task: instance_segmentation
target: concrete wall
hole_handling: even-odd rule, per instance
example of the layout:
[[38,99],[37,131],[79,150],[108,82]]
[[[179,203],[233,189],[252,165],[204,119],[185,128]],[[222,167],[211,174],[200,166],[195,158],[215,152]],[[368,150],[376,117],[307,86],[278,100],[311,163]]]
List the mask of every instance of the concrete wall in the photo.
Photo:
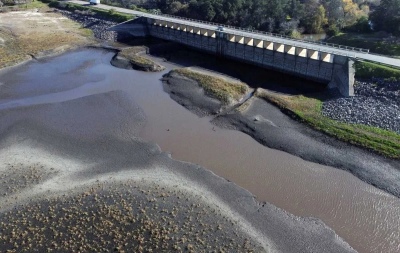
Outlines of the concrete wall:
[[350,96],[354,95],[353,85],[354,81],[354,70],[352,62],[347,57],[339,56],[315,50],[295,47],[294,46],[241,36],[213,30],[209,30],[191,26],[146,18],[141,17],[135,20],[130,24],[126,24],[133,34],[137,36],[144,34],[189,46],[206,52],[220,55],[224,57],[287,73],[327,84],[329,88],[337,88],[343,96]]
[[333,65],[334,65],[332,78],[328,86],[330,88],[337,88],[343,96],[354,96],[354,77],[355,75],[354,62],[351,58],[340,56],[336,56]]

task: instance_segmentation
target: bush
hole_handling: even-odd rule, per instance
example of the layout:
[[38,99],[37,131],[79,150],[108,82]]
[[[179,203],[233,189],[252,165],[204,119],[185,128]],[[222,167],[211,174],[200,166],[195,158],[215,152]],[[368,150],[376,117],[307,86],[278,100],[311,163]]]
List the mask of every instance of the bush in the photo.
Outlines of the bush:
[[368,33],[372,32],[369,22],[368,18],[365,16],[363,16],[359,18],[355,24],[351,26],[346,28],[347,31],[349,31],[361,33]]
[[326,31],[327,36],[330,37],[336,36],[340,33],[340,29],[335,25],[331,25]]
[[301,39],[302,37],[300,32],[296,29],[292,31],[290,35],[291,38],[297,39]]
[[53,1],[49,1],[48,4],[49,7],[53,7],[54,8],[59,7],[59,6],[61,3],[66,4],[62,2]]
[[115,9],[111,8],[113,9],[109,9],[108,13],[112,16],[113,15],[116,13]]

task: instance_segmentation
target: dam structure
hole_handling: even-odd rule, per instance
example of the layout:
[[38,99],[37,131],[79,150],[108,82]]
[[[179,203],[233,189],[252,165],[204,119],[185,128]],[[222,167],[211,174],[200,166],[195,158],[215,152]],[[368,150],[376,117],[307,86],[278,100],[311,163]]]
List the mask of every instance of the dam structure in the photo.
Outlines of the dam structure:
[[218,24],[214,24],[197,21],[186,22],[189,20],[175,18],[173,22],[163,16],[157,17],[145,15],[110,28],[110,30],[122,32],[127,32],[134,36],[150,36],[182,44],[192,48],[227,58],[290,74],[296,76],[327,84],[329,88],[337,88],[343,96],[350,96],[354,95],[354,87],[353,89],[355,71],[353,67],[354,61],[351,56],[354,50],[362,53],[367,54],[368,50],[352,48],[340,53],[310,43],[308,44],[303,42],[300,46],[296,40],[289,40],[288,38],[269,36],[255,32],[247,32],[236,29],[232,29]]
[[[109,30],[127,32],[135,36],[151,36],[183,44],[193,48],[201,50],[224,57],[252,64],[328,84],[328,88],[337,88],[343,96],[354,96],[353,84],[355,71],[353,65],[355,60],[370,61],[389,66],[400,68],[400,59],[369,53],[369,50],[328,43],[305,41],[274,34],[190,19],[165,15],[152,14],[134,10],[101,4],[97,4],[96,8],[116,11],[127,14],[136,15],[135,19],[131,20],[110,28]],[[75,4],[87,5],[87,1],[71,0],[66,0]]]

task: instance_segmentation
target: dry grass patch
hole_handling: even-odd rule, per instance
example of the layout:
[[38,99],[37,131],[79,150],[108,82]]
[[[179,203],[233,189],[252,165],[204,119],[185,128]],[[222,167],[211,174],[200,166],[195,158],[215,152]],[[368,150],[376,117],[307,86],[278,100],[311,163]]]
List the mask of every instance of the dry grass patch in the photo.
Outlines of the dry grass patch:
[[225,80],[221,78],[200,73],[186,69],[180,69],[172,71],[180,75],[196,81],[205,91],[207,95],[216,98],[225,104],[230,104],[235,101],[239,101],[249,90],[249,88],[247,84],[239,82],[233,82]]
[[133,47],[124,49],[119,52],[119,55],[127,59],[133,63],[135,64],[142,65],[149,65],[149,66],[154,64],[154,62],[146,58],[139,55],[138,54],[147,52],[145,47],[138,46]]
[[399,159],[400,157],[400,135],[394,132],[381,129],[380,128],[357,124],[350,124],[336,121],[322,115],[322,102],[320,99],[308,97],[300,95],[296,96],[290,96],[279,94],[264,90],[260,90],[256,92],[256,96],[264,99],[276,105],[282,109],[289,111],[292,115],[308,124],[314,128],[329,135],[358,146],[363,147],[385,156],[392,158]]
[[51,53],[57,49],[62,48],[86,45],[91,43],[92,33],[90,30],[82,29],[80,25],[64,17],[60,14],[54,13],[42,13],[34,11],[24,11],[20,12],[0,13],[1,20],[0,27],[0,68],[2,68],[13,65],[24,60],[29,59],[28,55],[35,55],[42,52],[46,52]]
[[164,70],[166,68],[153,61],[152,60],[147,58],[140,55],[142,53],[146,53],[147,51],[147,47],[143,46],[136,46],[134,47],[126,48],[122,50],[118,53],[118,57],[121,57],[129,61],[130,64],[132,68],[138,70],[156,72]]

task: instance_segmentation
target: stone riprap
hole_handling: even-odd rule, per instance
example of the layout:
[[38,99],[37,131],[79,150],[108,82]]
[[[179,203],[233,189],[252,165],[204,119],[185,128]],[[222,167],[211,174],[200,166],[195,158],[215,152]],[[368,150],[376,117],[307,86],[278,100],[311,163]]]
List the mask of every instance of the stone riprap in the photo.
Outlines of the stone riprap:
[[327,100],[329,101],[324,102],[322,111],[324,115],[336,120],[348,123],[362,124],[377,127],[388,130],[394,131],[400,133],[400,82],[392,82],[381,79],[372,79],[368,81],[356,81],[354,97],[338,98]]
[[117,24],[117,22],[109,21],[93,17],[93,16],[87,15],[83,15],[83,14],[78,12],[76,13],[68,11],[62,10],[56,10],[56,11],[69,18],[79,23],[85,28],[92,30],[95,38],[103,40],[112,41],[117,41],[117,32],[106,30],[110,27]]

